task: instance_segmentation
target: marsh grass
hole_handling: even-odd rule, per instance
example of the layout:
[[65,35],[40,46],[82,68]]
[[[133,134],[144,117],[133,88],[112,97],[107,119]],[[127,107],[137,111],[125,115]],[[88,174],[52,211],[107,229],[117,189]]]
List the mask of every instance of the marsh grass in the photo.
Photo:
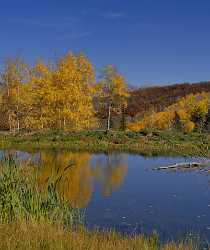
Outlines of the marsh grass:
[[80,221],[79,211],[71,208],[67,202],[57,195],[55,183],[51,183],[50,185],[46,185],[46,189],[42,190],[41,191],[37,185],[36,176],[32,171],[32,169],[28,169],[27,166],[19,165],[13,157],[9,155],[1,160],[0,165],[0,223],[10,223],[19,220],[27,220],[32,219],[37,221],[42,220],[48,220],[52,222],[56,221],[62,223],[66,225],[71,225],[75,223]]

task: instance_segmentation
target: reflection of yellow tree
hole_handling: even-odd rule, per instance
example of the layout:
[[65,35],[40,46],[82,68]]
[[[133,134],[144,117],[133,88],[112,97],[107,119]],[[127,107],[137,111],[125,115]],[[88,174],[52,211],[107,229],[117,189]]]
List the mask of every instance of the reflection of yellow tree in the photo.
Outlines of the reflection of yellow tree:
[[102,195],[104,196],[108,196],[112,194],[113,192],[117,190],[123,182],[125,175],[127,171],[127,166],[125,157],[118,155],[113,155],[115,154],[111,155],[108,155],[106,161],[104,162],[98,162],[97,167],[95,171],[95,175],[98,180],[102,185]]
[[42,152],[40,155],[41,164],[43,165],[39,170],[39,184],[41,187],[52,182],[56,184],[56,188],[58,193],[66,200],[70,203],[72,207],[82,208],[86,206],[89,201],[91,197],[92,191],[91,180],[92,174],[91,169],[89,164],[90,156],[88,153],[79,153],[59,152],[50,153]]
[[[122,155],[116,155],[114,154],[106,156],[104,161],[97,160],[95,168],[91,168],[90,161],[91,155],[87,153],[76,153],[57,151],[51,152],[43,151],[39,153],[21,154],[18,154],[17,151],[10,150],[4,152],[4,156],[11,155],[21,161],[21,162],[30,163],[28,166],[30,167],[29,171],[33,170],[37,171],[38,185],[40,190],[44,193],[46,188],[51,184],[54,184],[58,195],[68,201],[73,208],[82,208],[86,207],[91,197],[93,191],[92,184],[94,178],[100,183],[103,196],[108,196],[110,195],[119,188],[123,181],[127,170],[127,165],[125,157]],[[37,163],[40,167],[36,168]]]

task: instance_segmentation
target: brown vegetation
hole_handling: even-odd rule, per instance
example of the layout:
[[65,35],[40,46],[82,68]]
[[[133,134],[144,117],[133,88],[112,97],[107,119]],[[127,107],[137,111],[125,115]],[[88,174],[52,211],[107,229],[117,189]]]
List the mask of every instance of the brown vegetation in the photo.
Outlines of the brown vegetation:
[[156,249],[165,250],[194,250],[198,249],[190,243],[169,243],[159,248],[156,235],[146,238],[144,236],[124,237],[114,232],[104,233],[95,231],[89,232],[81,228],[76,230],[69,230],[62,227],[62,226],[44,222],[40,223],[34,222],[18,222],[20,223],[2,224],[0,226],[0,249],[9,250],[17,249],[18,250],[39,250],[43,249],[66,250],[158,250]]
[[145,88],[141,88],[134,90],[130,92],[130,97],[128,103],[127,114],[132,117],[134,117],[138,114],[142,115],[147,112],[152,112],[150,111],[158,112],[162,111],[168,106],[176,102],[178,98],[183,97],[190,94],[195,94],[203,92],[210,92],[210,81],[206,81],[208,82],[203,82],[191,84],[187,83],[170,85],[166,86],[158,86]]

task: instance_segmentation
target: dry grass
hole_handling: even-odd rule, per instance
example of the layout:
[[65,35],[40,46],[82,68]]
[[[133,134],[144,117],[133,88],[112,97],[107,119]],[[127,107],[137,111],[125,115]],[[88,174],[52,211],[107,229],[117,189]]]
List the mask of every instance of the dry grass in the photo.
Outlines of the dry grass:
[[159,249],[164,250],[193,250],[198,248],[194,247],[189,243],[183,243],[177,244],[173,243],[165,245],[159,248],[155,237],[152,237],[147,239],[142,236],[138,236],[131,238],[127,237],[123,237],[116,233],[112,232],[109,233],[89,232],[84,229],[71,230],[65,229],[61,226],[57,225],[58,226],[45,222],[29,222],[18,222],[10,224],[0,224],[0,249],[9,250],[17,249],[23,250],[38,249],[68,250],[155,250]]

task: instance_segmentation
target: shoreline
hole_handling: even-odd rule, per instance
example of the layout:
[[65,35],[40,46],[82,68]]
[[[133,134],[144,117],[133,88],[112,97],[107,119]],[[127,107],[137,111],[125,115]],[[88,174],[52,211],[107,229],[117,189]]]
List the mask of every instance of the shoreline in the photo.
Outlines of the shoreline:
[[187,156],[210,157],[210,134],[206,133],[198,134],[200,133],[185,134],[178,132],[171,131],[165,132],[157,132],[145,134],[129,132],[118,132],[112,131],[107,134],[105,131],[86,131],[82,132],[47,132],[28,134],[22,134],[0,133],[0,149],[33,150],[57,150],[55,149],[64,150],[69,150],[73,152],[107,153],[117,152],[122,153],[129,153],[147,156]]

